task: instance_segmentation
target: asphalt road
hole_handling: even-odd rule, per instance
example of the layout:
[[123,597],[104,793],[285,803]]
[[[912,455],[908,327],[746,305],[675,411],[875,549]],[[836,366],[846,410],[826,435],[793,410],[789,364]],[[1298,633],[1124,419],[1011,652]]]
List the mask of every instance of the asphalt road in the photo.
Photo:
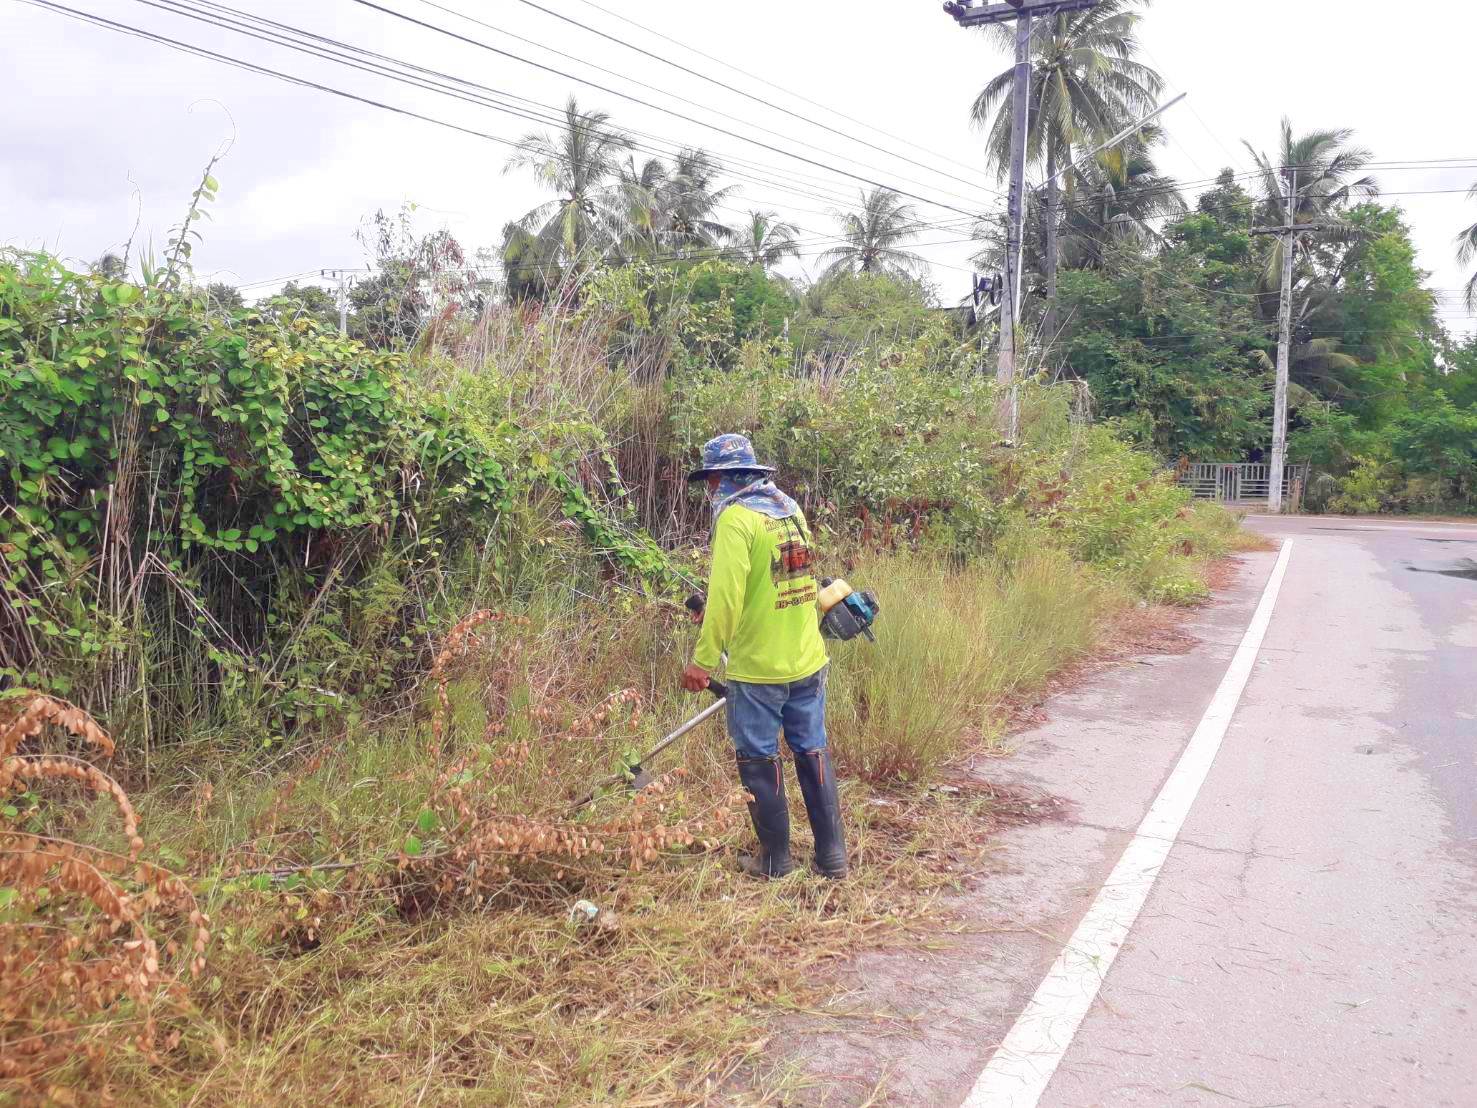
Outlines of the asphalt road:
[[[1207,1105],[1477,1106],[1477,526],[1303,517],[1249,521],[1273,539],[1295,541],[1260,653],[1213,763],[1136,922],[1039,1103],[1054,1108]],[[783,1031],[813,1104],[960,1105],[1097,897],[1205,713],[1252,617],[1277,555],[1247,555],[1237,584],[1184,626],[1191,641],[1103,672],[1047,703],[1045,720],[1019,736],[1013,758],[982,760],[974,771],[993,782],[1035,789],[1067,802],[1065,816],[1000,835],[997,865],[956,902],[966,927],[953,941],[857,958],[835,1018],[797,1017]]]
[[1042,1100],[1052,1106],[1174,1104],[1477,1106],[1477,527],[1311,518],[1260,519],[1252,525],[1273,538],[1294,537],[1293,555],[1262,651],[1217,760],[1182,831],[1188,846],[1174,849],[1136,925]]

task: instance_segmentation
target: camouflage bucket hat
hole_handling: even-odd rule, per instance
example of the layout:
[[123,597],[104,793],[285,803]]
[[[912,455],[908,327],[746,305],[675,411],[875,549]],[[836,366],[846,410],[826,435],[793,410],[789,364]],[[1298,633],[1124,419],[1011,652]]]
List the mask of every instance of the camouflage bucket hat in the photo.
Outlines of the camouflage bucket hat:
[[768,474],[774,472],[774,466],[762,465],[757,462],[753,446],[747,437],[737,434],[724,434],[711,439],[704,445],[702,453],[702,464],[688,474],[688,481],[701,480],[710,475],[730,471],[753,471]]

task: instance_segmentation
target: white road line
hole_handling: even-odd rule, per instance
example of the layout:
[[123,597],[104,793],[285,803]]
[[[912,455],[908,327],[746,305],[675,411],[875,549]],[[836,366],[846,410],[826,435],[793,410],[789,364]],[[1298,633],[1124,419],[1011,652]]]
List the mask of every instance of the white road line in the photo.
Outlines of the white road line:
[[1032,1108],[1037,1105],[1087,1013],[1139,913],[1212,766],[1252,670],[1267,629],[1289,561],[1293,540],[1285,540],[1255,613],[1218,689],[1175,767],[1084,918],[964,1101],[964,1108]]

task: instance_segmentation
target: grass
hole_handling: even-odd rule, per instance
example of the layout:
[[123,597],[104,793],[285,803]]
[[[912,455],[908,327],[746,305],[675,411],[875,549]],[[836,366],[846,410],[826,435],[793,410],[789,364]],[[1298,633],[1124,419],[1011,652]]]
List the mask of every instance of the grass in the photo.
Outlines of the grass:
[[1004,720],[1003,706],[1009,698],[1039,688],[1053,671],[1088,649],[1110,594],[1059,551],[1039,550],[986,570],[954,568],[944,559],[904,554],[862,561],[852,577],[875,586],[884,606],[878,643],[851,643],[837,649],[829,714],[830,730],[844,771],[875,780],[925,780],[959,751],[963,742],[983,740],[998,732]]
[[[1004,544],[997,561],[963,570],[941,558],[902,553],[864,555],[847,572],[854,585],[875,589],[884,604],[878,643],[835,644],[829,723],[842,775],[854,877],[836,885],[803,873],[767,886],[739,877],[730,856],[750,835],[745,822],[711,822],[693,845],[670,842],[637,872],[617,858],[479,857],[488,866],[511,862],[506,878],[470,886],[435,860],[457,848],[454,811],[436,799],[463,758],[483,767],[467,792],[481,819],[491,811],[557,821],[594,780],[702,706],[674,688],[693,630],[678,612],[539,589],[516,621],[484,625],[486,640],[447,662],[445,737],[432,753],[436,690],[427,686],[417,709],[358,724],[320,748],[248,770],[206,744],[177,748],[153,778],[166,783],[136,798],[148,840],[201,876],[204,905],[216,922],[208,972],[166,1021],[181,1040],[157,1066],[124,1049],[107,1060],[110,1093],[126,1103],[525,1104],[775,1102],[794,1093],[795,1075],[766,1062],[767,1020],[825,1000],[829,966],[865,947],[887,947],[940,925],[943,900],[990,848],[988,829],[1014,814],[1010,801],[986,790],[932,791],[926,785],[954,760],[999,738],[1013,706],[1092,649],[1106,617],[1132,604],[1126,583],[1042,544]],[[718,724],[707,724],[654,768],[674,772],[651,804],[654,818],[676,827],[722,805],[734,788],[731,752]],[[1173,572],[1239,544],[1234,523],[1195,511],[1181,521],[1193,551],[1177,552]],[[593,828],[632,811],[628,791],[618,787],[598,800],[579,827]],[[440,813],[419,858],[402,855],[408,836],[430,809]],[[798,854],[809,854],[808,828],[794,787],[790,789]],[[577,898],[601,907],[593,926],[569,921]],[[591,709],[622,688],[637,695],[592,718]],[[305,866],[344,866],[303,876]]]
[[[764,1068],[765,1019],[777,1011],[813,1006],[823,997],[826,965],[866,945],[898,943],[940,911],[936,894],[957,887],[964,864],[987,849],[979,830],[1006,813],[990,795],[880,794],[849,780],[844,793],[857,876],[839,885],[803,873],[769,886],[736,875],[728,851],[675,853],[640,874],[610,871],[420,918],[408,917],[390,889],[317,900],[312,895],[236,893],[216,914],[237,921],[221,932],[196,1010],[180,1017],[185,1036],[165,1069],[119,1065],[114,1092],[130,1103],[542,1103],[699,1103],[741,1066],[752,1071],[737,1098],[771,1102],[789,1089],[790,1074]],[[381,745],[330,761],[296,791],[283,816],[291,824],[322,803],[330,785],[373,767],[380,780],[407,773],[413,758]],[[576,896],[597,902],[606,925],[575,927],[567,914]],[[305,940],[303,911],[322,917],[316,940]]]

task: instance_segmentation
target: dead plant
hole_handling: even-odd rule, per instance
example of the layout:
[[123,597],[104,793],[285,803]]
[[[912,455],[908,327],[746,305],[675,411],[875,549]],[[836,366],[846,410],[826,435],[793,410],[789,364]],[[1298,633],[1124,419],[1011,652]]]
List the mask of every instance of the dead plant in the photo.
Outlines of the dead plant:
[[[131,1045],[152,1061],[178,1041],[178,1031],[160,1037],[156,1012],[162,1001],[183,998],[182,976],[201,973],[210,925],[186,883],[167,869],[143,859],[145,844],[133,804],[115,779],[80,755],[39,750],[34,745],[50,728],[80,741],[82,752],[112,756],[114,741],[85,710],[49,696],[23,691],[0,702],[0,897],[0,974],[7,986],[0,994],[0,1085],[28,1098],[71,1102],[63,1067],[71,1059],[93,1076],[108,1053]],[[78,798],[89,794],[109,801],[116,814],[126,852],[80,844],[48,831]]]

